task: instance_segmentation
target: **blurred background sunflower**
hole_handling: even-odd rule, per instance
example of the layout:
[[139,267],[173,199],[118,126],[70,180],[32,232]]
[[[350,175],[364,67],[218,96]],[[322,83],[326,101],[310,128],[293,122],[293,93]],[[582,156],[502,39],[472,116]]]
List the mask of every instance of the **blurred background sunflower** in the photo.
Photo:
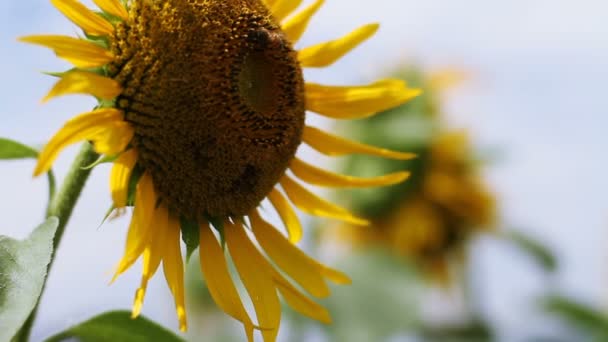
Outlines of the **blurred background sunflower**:
[[334,235],[337,240],[347,243],[354,247],[383,247],[389,249],[395,254],[408,258],[418,266],[426,277],[448,287],[450,280],[450,263],[464,258],[467,242],[479,232],[495,229],[496,207],[494,196],[485,184],[480,174],[482,162],[479,151],[475,151],[467,132],[446,127],[439,102],[440,92],[446,87],[457,83],[462,73],[450,70],[427,76],[414,67],[405,67],[400,73],[402,77],[424,89],[424,95],[408,105],[404,105],[365,121],[356,121],[345,126],[345,130],[363,141],[374,142],[383,147],[407,146],[411,151],[416,151],[418,159],[393,163],[373,158],[354,156],[345,160],[343,167],[348,173],[362,175],[382,170],[393,170],[404,169],[412,170],[412,176],[407,184],[368,190],[354,190],[344,196],[349,198],[354,211],[372,219],[372,226],[364,230],[349,224],[322,230],[328,235]]

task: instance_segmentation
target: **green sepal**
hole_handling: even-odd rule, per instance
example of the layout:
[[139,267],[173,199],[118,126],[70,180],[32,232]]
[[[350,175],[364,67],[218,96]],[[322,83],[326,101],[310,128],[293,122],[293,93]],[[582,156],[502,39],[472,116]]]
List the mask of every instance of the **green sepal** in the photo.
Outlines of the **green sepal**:
[[185,244],[187,249],[186,252],[186,263],[188,263],[193,252],[199,247],[200,241],[200,228],[197,222],[190,221],[183,218],[180,219],[180,224],[182,236],[182,240]]
[[224,250],[225,248],[226,243],[225,236],[223,220],[216,218],[208,218],[208,220],[212,227],[219,233],[221,245]]
[[[110,41],[108,37],[104,36],[100,36],[90,35],[83,31],[84,37],[89,41],[93,43],[97,44],[107,50],[111,49],[110,48]],[[94,12],[102,17],[107,20],[108,18],[105,14],[104,12],[98,11],[94,11]]]
[[54,71],[56,72],[50,71],[43,71],[41,72],[42,74],[54,77],[60,78],[64,76],[64,75],[73,71],[77,71],[81,69],[77,68],[74,67],[64,71],[58,71],[60,72]]
[[152,321],[141,316],[132,320],[130,311],[112,311],[104,313],[72,327],[47,339],[45,342],[57,342],[69,340],[77,340],[83,342],[105,342],[109,341],[122,342],[134,342],[138,341],[142,342],[151,341],[174,342],[184,342],[184,340],[167,329]]
[[0,159],[9,160],[19,159],[38,158],[38,151],[31,147],[10,139],[4,138],[0,138]]
[[91,169],[101,164],[107,163],[111,163],[115,161],[117,159],[118,155],[109,156],[101,155],[96,161],[89,165],[83,167],[80,169],[87,170]]
[[136,188],[139,181],[144,173],[144,169],[138,164],[136,164],[130,176],[128,185],[127,196],[127,206],[135,206],[135,200]]
[[33,231],[27,239],[20,241],[4,236],[0,236],[0,327],[0,341],[10,341],[21,328],[32,312],[41,294],[47,273],[47,269],[53,253],[53,240],[60,221],[55,217],[50,217]]
[[112,206],[106,211],[106,213],[102,219],[99,226],[100,227],[106,222],[111,215],[112,213],[116,208],[114,205],[110,205]]

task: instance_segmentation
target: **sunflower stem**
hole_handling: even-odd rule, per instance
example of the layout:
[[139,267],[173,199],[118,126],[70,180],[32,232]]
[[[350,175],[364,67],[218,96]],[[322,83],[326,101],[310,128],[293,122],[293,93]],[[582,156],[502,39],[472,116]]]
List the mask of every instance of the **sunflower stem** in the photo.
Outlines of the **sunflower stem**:
[[12,341],[23,342],[28,341],[32,326],[37,314],[39,303],[45,289],[49,274],[51,270],[56,253],[62,239],[65,229],[80,195],[92,170],[91,168],[86,168],[98,159],[99,155],[94,151],[92,145],[86,141],[81,148],[66,176],[60,189],[51,199],[46,214],[47,217],[54,216],[59,219],[59,225],[56,232],[53,243],[53,251],[47,271],[47,277],[44,282],[41,294],[35,307],[22,328]]

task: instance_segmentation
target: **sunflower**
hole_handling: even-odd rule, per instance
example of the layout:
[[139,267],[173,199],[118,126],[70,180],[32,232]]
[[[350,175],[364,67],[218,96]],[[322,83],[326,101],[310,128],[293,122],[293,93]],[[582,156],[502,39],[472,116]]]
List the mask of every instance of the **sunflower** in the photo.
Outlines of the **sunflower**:
[[[302,67],[317,68],[329,66],[373,35],[379,24],[364,25],[341,38],[298,50],[293,48],[324,1],[318,0],[297,12],[301,0],[129,0],[93,0],[102,11],[92,11],[76,0],[50,0],[57,9],[85,32],[81,38],[58,35],[37,35],[20,38],[25,42],[46,46],[75,67],[61,75],[44,100],[67,94],[88,94],[98,98],[99,106],[68,121],[42,150],[34,175],[45,173],[65,146],[87,140],[104,159],[113,161],[109,182],[113,206],[120,213],[133,206],[124,255],[118,264],[114,279],[143,257],[142,285],[137,289],[132,312],[134,318],[140,314],[148,282],[162,263],[165,277],[174,297],[180,330],[187,330],[183,280],[184,272],[180,235],[194,226],[199,237],[201,268],[214,301],[228,314],[243,323],[249,341],[258,328],[266,341],[276,339],[281,315],[278,292],[295,311],[325,323],[331,321],[327,311],[303,293],[322,298],[329,295],[327,280],[341,285],[351,282],[347,276],[315,261],[294,246],[303,234],[294,206],[306,213],[362,225],[368,222],[313,194],[293,178],[310,184],[329,187],[363,187],[392,185],[404,181],[409,173],[401,171],[373,178],[359,178],[331,173],[298,159],[294,154],[302,142],[325,155],[365,154],[395,159],[410,159],[413,154],[391,151],[343,139],[305,124],[306,110],[335,119],[360,119],[403,103],[421,93],[400,80],[388,79],[362,86],[330,86],[304,82]],[[229,272],[226,248],[252,301],[258,323],[249,317]],[[267,198],[286,228],[287,237],[261,217],[258,207]]]

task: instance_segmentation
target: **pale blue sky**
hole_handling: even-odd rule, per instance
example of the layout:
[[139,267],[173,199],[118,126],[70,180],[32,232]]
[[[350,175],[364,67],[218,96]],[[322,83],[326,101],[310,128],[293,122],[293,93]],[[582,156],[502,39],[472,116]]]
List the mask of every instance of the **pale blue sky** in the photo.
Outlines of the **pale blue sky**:
[[[338,36],[363,23],[380,21],[383,26],[376,37],[332,68],[307,74],[310,80],[332,83],[366,82],[378,75],[378,64],[386,71],[393,62],[415,61],[432,70],[451,64],[469,70],[472,80],[445,95],[453,127],[469,127],[479,143],[504,150],[505,158],[489,171],[488,175],[499,194],[505,221],[544,240],[558,252],[563,268],[553,286],[594,305],[607,307],[608,259],[605,247],[608,242],[608,182],[605,176],[608,164],[605,105],[608,74],[608,5],[605,1],[531,0],[494,1],[329,0],[302,41],[304,45]],[[97,169],[74,215],[52,274],[34,335],[35,339],[79,321],[92,314],[119,307],[128,308],[139,279],[139,270],[134,269],[110,287],[106,286],[109,272],[120,256],[126,231],[126,221],[112,222],[97,230],[98,222],[108,206],[107,167]],[[53,83],[52,79],[38,72],[44,70],[62,70],[67,66],[46,50],[17,43],[16,36],[47,32],[69,34],[76,32],[76,28],[54,10],[47,0],[3,0],[0,4],[0,63],[3,67],[0,88],[0,135],[40,145],[68,118],[91,107],[93,100],[76,97],[55,100],[43,106],[38,101]],[[544,281],[527,261],[502,244],[484,240],[476,249],[486,309],[506,337],[533,328],[537,321],[527,300],[539,292]],[[46,194],[45,180],[31,180],[32,161],[4,163],[0,164],[0,233],[22,237],[39,222]],[[164,281],[159,277],[153,283],[143,313],[174,328],[176,324]],[[59,159],[57,170],[62,175],[74,152],[73,148]]]

